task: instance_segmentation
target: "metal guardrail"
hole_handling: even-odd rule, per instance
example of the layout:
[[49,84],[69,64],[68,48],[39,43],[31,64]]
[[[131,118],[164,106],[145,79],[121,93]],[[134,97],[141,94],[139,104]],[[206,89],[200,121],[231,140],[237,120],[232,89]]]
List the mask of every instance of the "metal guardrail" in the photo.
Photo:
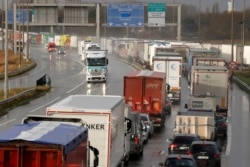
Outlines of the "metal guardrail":
[[[33,64],[32,62],[31,64],[27,66],[22,68],[15,71],[12,71],[8,73],[8,76],[11,77],[17,76],[28,71],[36,66],[36,64],[33,60]],[[4,77],[4,74],[0,74],[0,79],[4,79],[5,75]]]
[[248,92],[250,92],[250,85],[248,85],[242,81],[238,78],[234,76],[233,75],[233,80],[237,82],[242,85],[245,89],[247,89]]
[[19,98],[29,93],[36,91],[36,88],[33,88],[29,89],[18,94],[9,98],[2,100],[0,100],[0,105],[2,105],[6,103],[10,102]]

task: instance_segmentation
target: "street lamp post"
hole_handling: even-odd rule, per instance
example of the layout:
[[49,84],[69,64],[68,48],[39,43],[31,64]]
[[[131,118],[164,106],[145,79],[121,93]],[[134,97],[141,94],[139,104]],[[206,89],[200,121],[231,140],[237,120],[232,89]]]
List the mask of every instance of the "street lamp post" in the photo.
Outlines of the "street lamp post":
[[238,23],[241,25],[241,49],[242,49],[240,53],[241,63],[241,67],[243,64],[243,57],[244,51],[243,53],[244,47],[243,40],[244,36],[243,38],[244,35],[243,32],[244,34],[243,29],[244,25],[244,21],[242,21]]
[[231,0],[231,4],[232,2],[231,7],[232,7],[231,12],[231,61],[235,60],[234,59],[234,34],[233,36],[234,32],[233,34],[234,30],[234,0]]
[[199,28],[198,26],[199,35],[198,33],[199,38],[198,36],[199,40],[199,44],[201,41],[201,33],[200,26],[201,22],[200,24],[201,20],[201,17],[200,19],[201,16],[200,17],[201,14],[201,0],[199,0],[199,19],[198,17],[199,26],[198,24]]
[[[26,46],[27,53],[27,58],[28,62],[30,58],[29,51],[29,38],[30,40],[29,35],[29,14],[27,14],[27,29],[26,27],[27,33],[27,41],[26,39],[27,47]],[[30,13],[28,12],[29,10],[29,1],[28,0],[26,1],[27,13]]]
[[8,83],[8,0],[2,2],[5,2],[5,7],[4,5],[5,11],[5,29],[4,42],[5,58],[5,71],[4,75],[5,73],[4,77],[5,75],[4,79],[5,77],[4,82],[4,98],[7,99],[8,97],[8,90],[9,92],[8,88],[9,90]]

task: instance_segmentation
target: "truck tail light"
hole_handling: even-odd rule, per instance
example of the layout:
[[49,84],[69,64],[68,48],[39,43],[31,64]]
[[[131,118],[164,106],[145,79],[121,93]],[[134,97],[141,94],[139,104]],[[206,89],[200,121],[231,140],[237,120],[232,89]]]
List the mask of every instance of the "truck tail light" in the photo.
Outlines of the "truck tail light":
[[171,144],[170,146],[171,150],[172,150],[178,146],[175,144]]
[[190,156],[193,156],[193,153],[190,151],[189,151],[186,153]]
[[160,102],[156,101],[158,102],[153,102],[153,110],[158,111],[160,111],[160,107],[161,109],[160,105],[161,107]]
[[138,145],[139,143],[139,137],[135,136],[134,139],[135,144]]

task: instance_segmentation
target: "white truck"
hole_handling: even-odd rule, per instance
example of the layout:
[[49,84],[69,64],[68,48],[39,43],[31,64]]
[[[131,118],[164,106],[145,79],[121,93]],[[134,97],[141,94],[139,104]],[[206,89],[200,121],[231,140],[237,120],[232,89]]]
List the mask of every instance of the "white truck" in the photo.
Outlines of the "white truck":
[[155,53],[160,52],[166,51],[165,52],[169,51],[173,51],[173,48],[171,48],[171,44],[165,43],[166,44],[158,43],[157,42],[155,43],[149,44],[147,48],[144,48],[149,50],[147,51],[146,51],[143,53],[145,54],[149,54],[145,56],[144,54],[144,57],[144,58],[147,57],[146,63],[147,61],[152,68],[153,61],[153,57],[157,54]]
[[86,58],[86,52],[87,50],[91,50],[93,48],[100,49],[100,47],[99,43],[94,43],[90,41],[86,41],[82,40],[84,41],[78,41],[78,54],[81,58],[81,61],[84,61]]
[[215,101],[216,105],[216,112],[219,113],[224,114],[222,115],[227,116],[228,105],[229,87],[229,71],[226,67],[216,66],[193,66],[191,70],[191,77],[190,94],[193,95],[201,95],[208,94],[208,93],[214,96]]
[[175,126],[174,132],[176,133],[195,134],[199,135],[203,140],[211,140],[211,141],[215,140],[216,136],[215,119],[215,112],[210,110],[201,110],[203,111],[195,110],[188,110],[186,111],[178,112],[176,117]]
[[102,50],[96,49],[98,50],[90,50],[86,51],[85,67],[86,69],[86,79],[87,83],[92,82],[105,82],[107,81],[108,69],[108,65],[107,50]]
[[[181,57],[180,53],[172,52],[157,52],[155,56],[153,58],[153,71],[160,72],[164,72],[166,75],[166,89],[168,93],[168,96],[172,102],[180,103],[181,93],[181,87],[182,67],[182,55]],[[168,87],[169,85],[169,89]]]
[[[46,115],[52,117],[78,118],[82,119],[82,125],[87,127],[89,131],[89,140],[91,141],[91,145],[95,146],[99,152],[99,167],[115,167],[124,162],[128,162],[129,158],[130,146],[130,135],[126,135],[131,131],[131,122],[128,118],[128,116],[130,109],[125,103],[124,97],[120,96],[116,96],[108,95],[104,96],[98,95],[70,95],[64,99],[46,108]],[[90,154],[90,162],[93,162],[94,157],[93,154]],[[90,167],[94,165],[90,163]]]

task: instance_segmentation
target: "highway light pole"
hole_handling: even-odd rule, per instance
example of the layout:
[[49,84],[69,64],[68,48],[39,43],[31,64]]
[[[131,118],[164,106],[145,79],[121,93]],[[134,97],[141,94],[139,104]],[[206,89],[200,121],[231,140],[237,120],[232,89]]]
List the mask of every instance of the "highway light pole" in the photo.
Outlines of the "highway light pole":
[[26,57],[28,61],[30,60],[29,49],[29,38],[30,40],[29,35],[29,11],[28,13],[29,9],[29,4],[28,0],[26,0],[27,14],[27,26],[26,31],[27,29],[27,40],[26,38],[27,48],[26,46],[27,53]]
[[232,2],[231,7],[231,61],[235,60],[234,59],[234,34],[233,36],[234,32],[233,34],[234,30],[234,0],[231,0],[231,4]]
[[198,29],[199,33],[198,31],[199,35],[198,33],[199,38],[198,36],[199,40],[199,44],[201,41],[201,32],[200,28],[201,22],[200,24],[201,20],[201,0],[199,0],[199,16],[198,20],[199,24],[198,27],[199,25]]
[[8,85],[8,0],[6,0],[2,2],[5,2],[4,6],[5,10],[5,27],[4,40],[5,46],[4,44],[5,54],[5,71],[4,75],[5,73],[4,82],[4,98],[7,99],[8,97],[8,88],[9,90]]

